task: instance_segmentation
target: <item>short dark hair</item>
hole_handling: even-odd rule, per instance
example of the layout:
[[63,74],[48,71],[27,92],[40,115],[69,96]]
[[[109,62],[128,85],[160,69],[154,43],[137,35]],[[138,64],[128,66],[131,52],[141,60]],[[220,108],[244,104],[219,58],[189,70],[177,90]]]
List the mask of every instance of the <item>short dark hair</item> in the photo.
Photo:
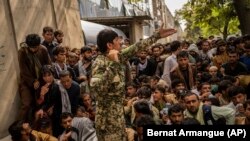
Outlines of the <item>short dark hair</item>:
[[158,43],[154,44],[151,48],[152,52],[154,49],[155,48],[160,48],[158,49],[163,48],[163,45],[161,43]]
[[146,98],[152,97],[151,96],[152,92],[150,88],[146,86],[142,86],[142,87],[138,89],[136,94],[137,94],[138,97],[143,96]]
[[58,46],[54,48],[52,52],[53,55],[55,56],[59,54],[60,53],[65,53],[66,51],[67,50],[63,47],[60,47]]
[[153,116],[152,112],[149,106],[149,102],[148,104],[147,101],[142,100],[140,101],[139,101],[134,104],[134,108],[136,112],[149,115]]
[[210,85],[210,86],[212,85],[208,82],[202,82],[202,83],[198,85],[197,90],[199,90],[200,91],[204,85]]
[[250,35],[248,34],[244,35],[243,37],[244,43],[246,40],[250,40]]
[[63,35],[63,31],[61,30],[56,30],[55,32],[54,30],[54,35],[55,37],[59,35]]
[[227,53],[230,54],[238,54],[236,55],[240,54],[235,50],[237,49],[230,49],[230,51],[229,49]]
[[85,46],[81,48],[80,52],[81,54],[87,51],[91,51],[92,53],[92,48],[88,46]]
[[73,118],[74,117],[72,113],[68,112],[63,112],[60,117],[60,121],[63,122],[61,121],[69,117]]
[[228,75],[226,75],[222,77],[222,80],[227,80],[233,83],[237,82],[236,81],[236,78],[234,76]]
[[173,114],[173,113],[177,113],[182,112],[182,114],[184,110],[180,104],[176,104],[172,106],[168,109],[168,114],[169,116]]
[[234,84],[230,81],[228,80],[222,80],[218,85],[218,92],[222,93],[222,91],[227,89],[228,88]]
[[[207,72],[203,72],[201,74],[200,81],[201,83],[210,82],[208,81],[212,78],[211,74],[210,74]],[[206,71],[203,63],[202,65],[202,70],[205,71]],[[209,65],[208,63],[207,65]],[[205,62],[206,62],[206,61],[205,60]]]
[[244,37],[239,37],[234,40],[233,44],[236,48],[236,44],[237,45],[241,43],[244,43],[243,38]]
[[180,51],[177,55],[177,59],[182,58],[188,58],[189,56],[188,52],[186,51]]
[[126,87],[132,86],[132,87],[137,89],[138,87],[136,83],[132,82],[128,82],[126,85]]
[[199,121],[197,119],[188,117],[186,119],[185,117],[181,124],[182,125],[201,125]]
[[87,97],[85,96],[89,96],[92,101],[92,98],[90,93],[84,93],[82,96],[82,98]]
[[207,98],[209,99],[207,100],[211,102],[211,105],[214,105],[220,107],[220,103],[218,99],[215,97],[210,97],[211,98]]
[[228,96],[231,98],[239,94],[239,93],[246,94],[245,89],[241,86],[231,86],[230,88],[229,86],[228,92]]
[[158,90],[162,93],[165,94],[166,90],[167,89],[163,86],[158,84],[157,86],[156,84],[156,88],[155,86],[154,91],[157,90]]
[[117,36],[118,38],[118,34],[114,31],[109,29],[105,29],[101,31],[100,31],[97,36],[97,42],[98,48],[101,53],[106,53],[107,51],[107,43],[113,43],[113,41]]
[[139,82],[148,84],[150,81],[150,76],[144,75],[140,75],[138,79],[139,81]]
[[86,112],[86,110],[84,106],[82,106],[78,105],[77,108],[77,110],[80,110],[82,112]]
[[216,44],[217,48],[217,50],[218,52],[218,48],[221,46],[226,46],[228,44],[222,39],[218,39],[220,40],[217,40],[215,44]]
[[59,74],[60,79],[61,77],[70,76],[71,78],[71,73],[67,70],[62,70]]
[[180,41],[173,41],[170,45],[171,52],[174,52],[178,50],[179,47],[180,49],[181,43]]
[[49,26],[45,26],[43,29],[43,34],[45,34],[47,32],[52,32],[53,34],[53,28]]
[[41,72],[41,76],[44,76],[46,74],[50,74],[54,75],[55,72],[54,67],[53,67],[50,65],[44,65],[43,67],[42,65]]
[[154,121],[153,117],[152,117],[148,115],[143,115],[137,119],[136,122],[136,126],[138,127],[142,127],[146,125],[156,125],[155,121]]
[[208,43],[210,46],[210,42],[206,39],[204,39],[201,41],[201,45],[205,44],[203,43]]
[[35,47],[39,45],[40,45],[41,41],[41,39],[39,35],[37,34],[29,34],[26,36],[26,40],[25,41],[29,48],[30,47],[33,48],[31,47]]
[[244,47],[246,49],[250,49],[250,43],[246,43]]
[[189,48],[190,43],[188,41],[184,40],[181,42],[181,44],[182,46],[186,44],[188,45]]
[[179,79],[174,79],[171,84],[172,89],[176,87],[177,85],[182,83],[183,84],[185,85],[185,82],[183,80]]
[[190,91],[186,89],[183,90],[180,90],[176,92],[175,93],[178,99],[180,98],[181,99],[185,98],[183,97],[190,93]]
[[10,134],[13,141],[19,141],[20,140],[22,136],[21,132],[23,129],[22,124],[23,126],[24,121],[22,120],[18,120],[14,122],[9,126],[8,130]]

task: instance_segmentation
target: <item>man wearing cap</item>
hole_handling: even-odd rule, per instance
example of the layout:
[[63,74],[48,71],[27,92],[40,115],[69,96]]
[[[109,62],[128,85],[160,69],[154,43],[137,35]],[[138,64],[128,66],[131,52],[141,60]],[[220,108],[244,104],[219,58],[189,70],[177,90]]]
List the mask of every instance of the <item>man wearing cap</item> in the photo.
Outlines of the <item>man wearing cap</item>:
[[25,43],[21,43],[21,47],[18,52],[18,56],[20,71],[20,78],[21,76],[20,82],[19,91],[21,99],[21,104],[22,104],[19,115],[19,118],[24,119],[28,118],[28,112],[29,112],[32,105],[32,102],[35,102],[34,97],[35,91],[39,88],[40,84],[38,80],[39,78],[41,67],[44,65],[51,64],[50,58],[48,54],[48,52],[46,48],[40,44],[41,42],[41,38],[36,34],[31,34],[27,35]]

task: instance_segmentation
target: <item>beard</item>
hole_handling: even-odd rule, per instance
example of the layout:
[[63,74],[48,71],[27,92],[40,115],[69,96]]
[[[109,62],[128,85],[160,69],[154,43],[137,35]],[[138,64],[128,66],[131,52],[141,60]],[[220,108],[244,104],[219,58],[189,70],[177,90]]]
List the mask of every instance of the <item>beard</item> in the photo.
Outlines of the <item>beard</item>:
[[198,111],[199,110],[194,107],[191,107],[190,111],[189,109],[188,111],[192,114],[194,115],[197,114]]
[[91,62],[92,61],[92,57],[84,57],[84,60],[88,62]]

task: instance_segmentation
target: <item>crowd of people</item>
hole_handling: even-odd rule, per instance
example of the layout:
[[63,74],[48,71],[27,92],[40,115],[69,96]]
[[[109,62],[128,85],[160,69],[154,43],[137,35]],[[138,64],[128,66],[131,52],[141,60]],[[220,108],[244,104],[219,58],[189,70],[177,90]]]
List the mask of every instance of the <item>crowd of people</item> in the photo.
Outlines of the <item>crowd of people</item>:
[[211,36],[207,38],[200,38],[195,41],[175,41],[165,44],[157,43],[158,39],[170,36],[177,31],[173,29],[163,29],[162,27],[151,36],[134,44],[129,43],[129,39],[121,39],[116,32],[106,29],[101,31],[97,36],[97,44],[88,44],[80,49],[65,46],[63,42],[64,33],[60,30],[55,30],[50,27],[43,27],[43,39],[37,34],[28,34],[18,50],[20,70],[20,82],[19,91],[21,99],[20,111],[16,121],[8,128],[13,141],[24,140],[69,141],[73,140],[78,141],[143,141],[143,125],[164,125],[169,126],[178,124],[185,125],[245,125],[250,124],[250,74],[250,35],[231,37],[225,40]]

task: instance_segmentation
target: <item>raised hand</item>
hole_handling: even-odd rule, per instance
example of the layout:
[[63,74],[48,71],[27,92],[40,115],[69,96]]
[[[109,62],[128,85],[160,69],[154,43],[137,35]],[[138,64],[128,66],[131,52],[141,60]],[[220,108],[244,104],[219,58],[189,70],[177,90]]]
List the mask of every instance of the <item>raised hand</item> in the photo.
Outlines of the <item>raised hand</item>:
[[110,60],[114,61],[119,62],[119,56],[118,58],[119,51],[113,49],[111,50],[110,50],[107,56]]
[[163,28],[164,24],[165,23],[163,23],[160,28],[159,30],[160,36],[162,38],[163,38],[167,37],[177,32],[177,30],[172,28],[165,29]]
[[35,90],[39,88],[40,84],[38,80],[35,80],[35,82],[33,84]]
[[43,86],[42,86],[40,94],[40,96],[45,96],[46,94],[49,90],[49,85],[51,84],[48,83],[46,84]]

